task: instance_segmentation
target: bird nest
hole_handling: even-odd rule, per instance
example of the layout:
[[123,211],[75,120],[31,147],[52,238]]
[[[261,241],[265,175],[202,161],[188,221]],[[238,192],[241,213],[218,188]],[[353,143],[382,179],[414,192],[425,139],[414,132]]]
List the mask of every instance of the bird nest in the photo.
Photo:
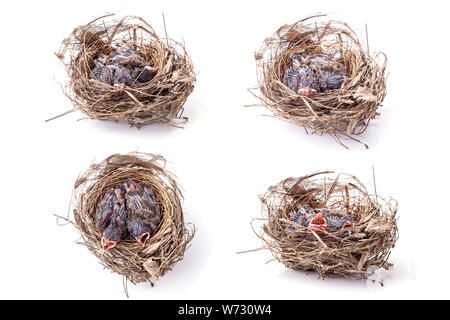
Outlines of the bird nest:
[[[133,283],[149,281],[151,285],[167,272],[172,269],[177,262],[183,259],[185,251],[193,237],[195,232],[193,225],[185,225],[181,203],[182,195],[173,176],[165,170],[165,161],[163,157],[151,154],[137,153],[130,154],[116,154],[109,157],[100,163],[92,164],[88,170],[77,179],[74,186],[74,194],[71,206],[73,210],[73,219],[67,218],[62,218],[72,224],[80,231],[83,244],[98,258],[105,267],[123,276]],[[142,183],[151,188],[157,198],[161,212],[161,219],[158,226],[144,245],[131,238],[127,238],[118,242],[116,246],[106,251],[102,249],[102,234],[96,226],[95,219],[97,205],[106,192],[118,184],[128,181],[130,179]]]
[[[265,40],[261,49],[255,54],[258,70],[258,86],[260,94],[253,93],[275,116],[304,127],[308,131],[318,134],[329,134],[345,147],[341,140],[343,136],[359,141],[354,137],[365,131],[370,121],[379,115],[377,109],[383,101],[386,95],[385,72],[387,59],[383,53],[371,55],[368,48],[364,48],[355,32],[345,23],[337,21],[323,21],[319,19],[325,15],[317,15],[299,21],[293,24],[283,26],[271,37]],[[286,70],[292,63],[293,55],[313,55],[325,54],[344,66],[347,72],[348,79],[338,89],[323,91],[313,95],[301,95],[294,91],[284,84],[283,77]]]
[[[62,90],[76,108],[92,119],[111,120],[128,123],[132,126],[139,127],[146,124],[159,123],[174,125],[173,120],[178,119],[187,120],[182,118],[183,106],[187,98],[194,88],[195,76],[192,63],[182,44],[168,38],[160,38],[149,24],[140,17],[127,16],[119,21],[112,19],[106,19],[113,15],[109,15],[98,18],[93,21],[75,28],[70,37],[64,40],[61,48],[56,55],[64,64],[70,80]],[[134,80],[126,85],[115,86],[93,80],[92,73],[100,56],[108,56],[117,46],[129,45],[138,56],[151,66],[156,73],[149,81],[141,83]]]
[[[346,174],[336,174],[332,172],[321,172],[298,178],[289,178],[274,186],[270,187],[266,193],[260,197],[263,210],[263,219],[255,219],[252,223],[253,230],[263,241],[264,247],[270,250],[275,259],[281,262],[288,268],[303,271],[315,271],[321,278],[341,276],[351,279],[368,279],[373,272],[380,268],[389,269],[392,265],[388,260],[390,253],[398,238],[398,233],[396,217],[397,209],[397,204],[395,200],[387,201],[375,194],[369,194],[365,187],[356,177]],[[313,228],[296,223],[292,218],[299,206],[318,211],[339,212],[344,216],[348,216],[353,223],[350,227],[332,230],[324,228]],[[260,232],[256,232],[254,225],[255,220],[264,222]]]

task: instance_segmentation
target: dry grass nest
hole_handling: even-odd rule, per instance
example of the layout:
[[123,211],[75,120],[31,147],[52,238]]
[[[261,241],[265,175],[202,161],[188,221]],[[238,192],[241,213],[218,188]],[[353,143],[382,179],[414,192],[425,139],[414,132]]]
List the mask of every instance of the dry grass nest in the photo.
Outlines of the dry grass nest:
[[[100,163],[92,164],[88,170],[78,178],[75,184],[71,208],[73,208],[73,220],[68,217],[63,219],[73,224],[80,231],[82,239],[81,244],[85,245],[101,262],[105,267],[123,276],[133,283],[149,281],[151,285],[167,272],[172,269],[177,262],[183,259],[185,251],[194,235],[195,226],[185,224],[181,204],[182,195],[173,176],[164,169],[165,161],[163,157],[156,155],[140,153],[132,153],[130,154],[116,154],[109,157]],[[118,184],[126,181],[130,179],[143,183],[153,190],[160,204],[162,219],[156,231],[148,240],[144,246],[132,239],[121,240],[115,247],[103,252],[101,242],[102,235],[95,226],[94,217],[97,204],[108,190]]]
[[[178,126],[173,120],[177,119],[186,120],[182,116],[184,103],[193,89],[196,78],[192,63],[182,44],[166,37],[161,39],[146,21],[139,17],[127,16],[119,21],[113,19],[111,15],[100,17],[89,23],[75,28],[70,37],[64,40],[61,48],[56,55],[63,63],[69,76],[69,80],[63,91],[73,104],[76,110],[82,111],[88,118],[126,122],[133,126],[139,127],[146,124],[161,123]],[[132,46],[135,52],[142,57],[152,66],[158,68],[158,72],[151,81],[144,83],[134,83],[124,88],[109,86],[104,86],[101,91],[90,80],[90,76],[95,64],[95,60],[102,54],[108,54],[115,45],[123,45],[124,43]]]
[[[388,262],[389,255],[398,238],[397,219],[397,202],[391,199],[387,201],[375,194],[369,194],[363,185],[356,177],[346,174],[336,174],[332,172],[321,172],[298,178],[289,178],[276,185],[269,188],[266,194],[261,196],[263,212],[263,219],[253,219],[252,226],[255,232],[263,241],[264,247],[270,250],[275,259],[281,262],[288,268],[303,271],[315,271],[321,278],[340,276],[351,279],[368,279],[372,272],[380,268],[388,269],[393,265]],[[340,211],[350,216],[354,222],[352,227],[339,230],[317,232],[290,221],[291,214],[299,205],[308,206],[312,208],[325,208]],[[260,232],[256,231],[254,224],[257,220],[263,223]]]
[[[283,26],[271,37],[265,40],[261,49],[255,54],[258,70],[257,75],[260,94],[253,93],[275,116],[289,121],[317,134],[329,134],[345,147],[341,140],[343,136],[359,141],[354,137],[365,131],[371,119],[375,118],[380,114],[376,111],[386,96],[386,56],[382,53],[370,54],[368,46],[364,48],[357,35],[346,23],[337,21],[325,21],[319,20],[326,15],[316,15],[299,21],[293,24]],[[339,89],[326,91],[309,97],[299,95],[283,84],[283,75],[288,66],[292,63],[292,56],[299,54],[314,54],[323,52],[345,67],[350,80]]]

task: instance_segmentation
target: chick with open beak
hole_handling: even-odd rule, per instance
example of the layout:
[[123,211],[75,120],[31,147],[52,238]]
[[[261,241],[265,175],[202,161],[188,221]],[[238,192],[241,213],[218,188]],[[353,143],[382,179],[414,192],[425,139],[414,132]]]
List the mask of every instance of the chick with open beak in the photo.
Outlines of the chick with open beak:
[[[322,208],[316,209],[309,207],[310,206],[299,205],[296,210],[291,213],[290,217],[291,221],[292,221],[315,232],[330,231],[335,231],[345,229],[353,226],[353,220],[351,217],[340,212]],[[290,227],[291,231],[295,231],[295,228]]]
[[127,233],[126,222],[127,212],[125,202],[125,187],[121,184],[119,184],[112,188],[106,193],[98,204],[96,210],[95,219],[96,227],[102,234],[101,242],[102,248],[105,251],[114,247],[118,242],[126,237]]
[[126,183],[127,192],[126,193],[126,197],[128,209],[128,218],[127,223],[130,236],[143,245],[145,245],[147,241],[156,230],[161,220],[161,210],[157,198],[152,189],[144,184],[129,179]]

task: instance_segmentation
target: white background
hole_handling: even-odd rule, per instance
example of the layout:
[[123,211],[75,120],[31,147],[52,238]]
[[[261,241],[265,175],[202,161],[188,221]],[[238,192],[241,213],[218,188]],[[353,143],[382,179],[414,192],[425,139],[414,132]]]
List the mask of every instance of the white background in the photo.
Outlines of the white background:
[[[125,298],[121,277],[104,269],[85,247],[73,243],[80,238],[74,228],[57,226],[53,214],[66,215],[74,180],[94,161],[99,161],[111,154],[136,150],[162,154],[169,160],[168,169],[177,175],[184,190],[186,220],[196,223],[198,231],[184,259],[151,289],[148,284],[128,285],[131,299],[215,299],[424,298],[449,298],[448,193],[448,122],[450,118],[448,95],[449,68],[448,59],[448,11],[444,1],[205,1],[109,1],[72,1],[68,3],[8,1],[0,12],[1,51],[1,167],[0,298]],[[388,93],[379,119],[372,122],[362,139],[370,145],[369,151],[349,140],[350,151],[345,149],[326,136],[306,135],[303,129],[271,117],[265,108],[243,108],[258,101],[246,90],[256,85],[254,51],[281,26],[317,12],[329,13],[334,18],[346,21],[363,35],[367,22],[371,51],[382,50],[388,55]],[[400,238],[392,253],[393,271],[385,274],[384,288],[365,281],[319,280],[316,275],[290,271],[277,262],[265,263],[272,258],[266,250],[237,256],[236,251],[258,248],[261,244],[250,228],[250,220],[261,215],[258,194],[287,177],[304,175],[316,170],[331,169],[353,173],[370,186],[372,181],[372,166],[375,166],[378,194],[398,199]],[[48,123],[44,120],[72,108],[58,85],[66,81],[63,67],[54,55],[63,39],[77,26],[108,12],[140,15],[153,25],[158,33],[163,33],[162,11],[165,15],[169,37],[184,41],[194,64],[198,80],[194,91],[184,106],[190,120],[184,130],[154,124],[138,130],[127,125],[103,121],[81,120],[83,114],[76,112]]]

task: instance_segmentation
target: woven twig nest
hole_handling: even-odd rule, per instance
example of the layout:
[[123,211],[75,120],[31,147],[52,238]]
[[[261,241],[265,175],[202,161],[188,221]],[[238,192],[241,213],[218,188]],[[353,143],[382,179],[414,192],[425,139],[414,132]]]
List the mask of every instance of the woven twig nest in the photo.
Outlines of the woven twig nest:
[[[73,212],[73,221],[69,216],[68,220],[81,232],[82,242],[101,262],[105,267],[125,277],[133,283],[148,281],[152,284],[174,267],[177,262],[183,259],[185,251],[195,232],[195,227],[185,224],[181,204],[182,195],[173,176],[165,170],[165,161],[163,157],[156,155],[141,153],[133,153],[129,154],[116,154],[109,157],[100,163],[92,164],[88,170],[78,178],[74,186],[74,197],[72,202]],[[156,196],[161,212],[161,220],[156,230],[150,237],[144,246],[131,238],[127,238],[118,242],[116,246],[106,251],[102,249],[101,239],[102,235],[96,227],[95,220],[95,214],[97,205],[106,192],[118,184],[125,182],[130,179],[142,183],[151,188]]]
[[[275,116],[289,121],[317,134],[329,134],[345,147],[341,140],[342,136],[346,136],[358,141],[354,136],[363,133],[372,119],[378,116],[377,109],[384,100],[386,93],[385,74],[386,56],[382,53],[371,55],[363,45],[354,31],[345,23],[337,21],[325,21],[319,20],[325,15],[319,15],[306,18],[290,25],[284,25],[271,37],[265,40],[261,49],[255,54],[258,70],[258,86],[260,90],[260,94],[253,93]],[[318,93],[311,96],[302,96],[288,88],[283,82],[283,76],[286,70],[292,63],[292,56],[301,54],[305,55],[320,54],[325,54],[346,68],[349,80],[344,83],[341,88]]]
[[[133,126],[139,126],[147,124],[158,123],[172,124],[171,120],[182,119],[183,105],[193,89],[196,80],[192,63],[182,44],[168,38],[160,38],[149,24],[140,17],[128,16],[118,21],[108,15],[96,19],[88,24],[77,27],[68,38],[63,41],[61,49],[56,55],[64,64],[69,77],[69,80],[63,91],[76,108],[92,119],[113,120],[121,122],[126,122]],[[118,87],[99,83],[92,81],[92,72],[95,66],[95,61],[102,55],[108,55],[113,48],[121,45],[128,45],[151,66],[157,69],[157,73],[150,81],[143,83],[134,82],[130,85]]]
[[[275,259],[281,262],[288,268],[303,271],[314,271],[322,278],[340,276],[352,279],[367,279],[374,270],[381,268],[388,269],[391,265],[388,261],[391,250],[394,246],[398,237],[397,221],[396,220],[397,204],[395,200],[387,201],[375,194],[369,194],[363,185],[356,177],[346,174],[336,174],[332,172],[321,172],[298,178],[289,178],[268,189],[267,193],[261,196],[263,212],[263,219],[255,219],[264,223],[260,232],[256,231],[252,222],[255,233],[263,240],[264,247],[270,250]],[[328,229],[324,230],[312,229],[292,221],[293,214],[299,206],[311,208],[315,210],[326,210],[330,212],[339,212],[351,218],[354,224],[350,227],[334,230]]]

